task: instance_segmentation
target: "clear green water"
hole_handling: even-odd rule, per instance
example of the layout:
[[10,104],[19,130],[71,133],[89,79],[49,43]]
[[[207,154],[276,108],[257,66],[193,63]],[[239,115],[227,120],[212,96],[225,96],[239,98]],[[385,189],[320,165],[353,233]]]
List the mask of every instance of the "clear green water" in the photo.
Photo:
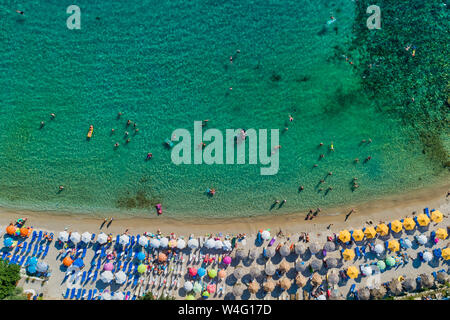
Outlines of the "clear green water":
[[[376,112],[360,87],[359,80],[345,61],[330,60],[335,45],[342,44],[351,34],[353,10],[351,1],[219,1],[138,1],[76,1],[82,12],[81,30],[68,30],[66,9],[72,2],[51,0],[16,2],[0,6],[0,205],[15,208],[63,211],[99,215],[103,212],[115,212],[125,215],[155,215],[154,204],[162,201],[165,216],[177,217],[194,216],[231,217],[293,212],[318,207],[329,207],[369,200],[433,184],[442,179],[437,166],[424,155],[413,130],[396,120]],[[259,165],[173,165],[162,143],[178,127],[192,130],[193,120],[210,119],[210,128],[283,128],[291,113],[295,120],[281,137],[280,168],[276,176],[260,176]],[[127,146],[123,136],[127,118],[136,121],[140,131]],[[333,190],[326,194],[315,186],[330,170],[334,174],[326,179],[325,187],[332,186]],[[283,209],[269,211],[274,199],[288,199]],[[337,18],[337,22],[321,32],[331,13]],[[205,197],[204,190],[212,186],[218,191],[213,198]],[[85,137],[90,124],[95,126],[93,138],[88,142]],[[352,193],[351,182],[353,177],[358,177],[359,188]],[[15,14],[14,9],[25,10],[25,17]],[[148,151],[153,153],[152,161],[144,161]],[[335,153],[325,150],[334,141]],[[360,145],[361,140],[370,138],[373,143]],[[115,119],[119,110],[125,113],[121,120]],[[58,185],[65,185],[65,191],[58,193]],[[362,160],[370,155],[372,159],[365,165]],[[112,147],[116,141],[122,145],[116,150]],[[40,121],[46,121],[45,128],[39,129]],[[50,113],[56,113],[56,119],[49,120]],[[321,141],[325,144],[322,151],[317,147]],[[352,162],[357,156],[361,161],[358,165]],[[304,191],[298,192],[299,185],[304,185]],[[110,136],[111,127],[117,132]],[[318,160],[322,152],[326,158]]]

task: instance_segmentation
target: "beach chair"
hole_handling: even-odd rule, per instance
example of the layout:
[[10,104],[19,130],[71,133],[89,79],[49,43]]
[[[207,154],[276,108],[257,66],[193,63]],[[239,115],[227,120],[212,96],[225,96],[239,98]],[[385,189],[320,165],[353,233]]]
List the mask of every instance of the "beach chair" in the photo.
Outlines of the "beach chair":
[[125,271],[129,262],[127,259],[125,262],[124,260],[124,264],[122,270],[124,270]]
[[384,245],[385,243],[385,249],[388,250],[389,250],[388,247],[389,242],[387,241],[385,241]]
[[429,208],[427,207],[424,208],[424,212],[428,217],[429,219],[430,217],[430,215]]
[[6,257],[8,253],[7,252],[3,252],[1,259],[4,260],[5,260]]
[[83,284],[86,278],[86,271],[84,271],[82,275],[82,277],[80,283]]
[[128,273],[130,274],[132,270],[133,266],[133,264],[130,260],[129,266],[127,272]]
[[32,257],[28,256],[26,262],[25,261],[25,266],[28,266],[29,262],[29,261],[31,258]]
[[16,257],[16,255],[13,255],[9,262],[9,264],[13,264]]
[[136,300],[137,296],[135,294],[131,300]]
[[102,258],[106,257],[106,248],[104,247],[102,247],[101,251],[100,258]]
[[14,250],[14,254],[17,254],[18,252],[21,248],[17,245]]
[[97,297],[97,289],[94,288],[92,292],[92,296],[91,300],[95,300]]
[[83,260],[85,257],[87,252],[87,248],[85,248],[87,247],[83,248],[83,251],[81,257]]
[[98,270],[96,270],[92,279],[92,283],[94,283],[97,279],[98,274]]
[[130,240],[130,247],[133,247],[135,243],[135,238],[133,235]]
[[76,289],[77,288],[72,288],[70,296],[70,299],[73,299],[75,297]]
[[80,287],[77,292],[76,299],[77,300],[79,300],[81,297],[82,290]]
[[39,243],[41,241],[43,233],[42,230],[40,230],[37,238],[37,243]]
[[46,246],[42,256],[42,258],[45,258],[48,253],[50,245],[48,243],[47,246]]
[[89,289],[88,293],[87,300],[91,300],[92,298],[92,289]]
[[25,255],[27,255],[31,252],[32,246],[32,242],[29,243],[31,244],[29,244],[27,249],[25,253]]
[[119,236],[119,233],[116,237],[115,244],[118,245],[119,245],[120,234]]
[[136,238],[136,243],[139,244],[140,235],[138,234]]
[[134,276],[133,283],[133,287],[136,287],[138,283],[139,275],[138,274]]
[[399,238],[399,242],[400,246],[402,249],[406,249],[405,242],[404,244],[404,239],[401,238],[400,240]]
[[97,262],[97,266],[96,269],[99,270],[101,266],[101,259],[99,258]]
[[116,271],[119,271],[121,266],[121,262],[122,261],[118,260],[117,265],[118,266],[114,268],[118,270]]
[[35,240],[37,235],[36,231],[33,231],[31,240],[30,241],[31,243]]
[[100,289],[99,292],[99,296],[98,294],[97,300],[101,300],[102,299],[103,289]]
[[359,259],[361,258],[361,253],[359,249],[359,247],[355,247],[355,252],[358,260]]
[[23,244],[22,249],[20,253],[22,256],[26,251],[27,247],[27,243],[26,240]]
[[33,256],[35,256],[37,254],[38,246],[39,246],[38,242],[37,242],[34,247],[34,249],[32,255]]
[[91,272],[92,269],[90,269],[87,273],[86,279],[83,285],[87,284],[89,281],[92,275]]
[[41,245],[39,245],[39,249],[37,255],[38,256],[42,254],[43,250],[43,246]]
[[19,266],[22,266],[26,258],[26,256],[22,256],[21,260],[19,264]]
[[67,287],[66,292],[64,296],[64,299],[68,299],[70,293],[70,289],[68,288]]
[[435,271],[433,271],[432,274],[435,280],[437,277],[437,272]]
[[129,300],[131,292],[129,291],[128,291],[125,296],[124,300]]

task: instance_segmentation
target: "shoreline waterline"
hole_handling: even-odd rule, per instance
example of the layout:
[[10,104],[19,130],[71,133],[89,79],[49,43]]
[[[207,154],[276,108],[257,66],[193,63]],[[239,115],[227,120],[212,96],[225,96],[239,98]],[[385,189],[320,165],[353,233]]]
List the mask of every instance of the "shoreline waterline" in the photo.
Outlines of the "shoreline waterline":
[[[122,233],[126,229],[135,234],[147,231],[155,232],[158,228],[164,235],[173,232],[180,235],[188,236],[192,234],[199,235],[207,233],[256,233],[258,229],[270,229],[278,231],[280,228],[284,232],[323,232],[331,224],[330,230],[339,230],[343,228],[348,228],[352,225],[361,226],[368,220],[372,220],[375,225],[380,221],[390,221],[397,217],[403,217],[407,215],[411,215],[414,210],[419,214],[424,207],[432,208],[441,206],[447,202],[446,194],[450,188],[450,184],[421,189],[410,193],[388,197],[355,205],[351,205],[327,209],[323,209],[313,221],[305,219],[306,212],[298,212],[294,214],[280,214],[274,213],[270,215],[252,217],[230,218],[226,219],[213,217],[209,219],[160,217],[154,216],[146,218],[136,217],[115,217],[109,228],[104,227],[100,230],[103,219],[83,215],[79,216],[51,212],[41,212],[0,208],[0,223],[6,226],[13,220],[26,216],[30,221],[30,226],[57,232],[67,228],[74,231],[81,231],[113,233]],[[353,207],[357,210],[344,222],[345,216]]]

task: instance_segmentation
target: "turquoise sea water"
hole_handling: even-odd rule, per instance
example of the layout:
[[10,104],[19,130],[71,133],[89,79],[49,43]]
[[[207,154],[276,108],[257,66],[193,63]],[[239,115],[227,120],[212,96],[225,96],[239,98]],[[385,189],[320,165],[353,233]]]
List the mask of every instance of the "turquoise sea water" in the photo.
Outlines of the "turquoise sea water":
[[[394,118],[376,112],[360,86],[360,82],[345,59],[332,60],[334,46],[343,44],[352,36],[353,2],[341,0],[331,2],[298,0],[216,1],[145,0],[139,1],[76,1],[81,9],[81,30],[68,30],[66,9],[72,1],[11,1],[0,6],[0,205],[15,208],[62,211],[99,215],[106,211],[126,215],[155,215],[154,203],[162,202],[165,216],[230,217],[294,212],[319,207],[329,207],[369,200],[433,184],[443,179],[439,166],[424,156],[414,130]],[[194,120],[210,119],[208,127],[224,130],[228,128],[284,128],[290,113],[294,118],[288,131],[280,135],[280,169],[276,176],[260,176],[259,165],[175,165],[171,163],[170,152],[162,144],[177,127],[192,130]],[[135,121],[140,131],[135,136],[129,127],[131,143],[125,144],[126,119]],[[275,199],[288,199],[281,209],[268,210]],[[218,191],[212,199],[205,195],[205,188],[214,187]],[[90,124],[95,126],[92,140],[86,141],[86,134]],[[351,187],[353,177],[357,177],[360,187],[354,192]],[[319,191],[319,179],[325,179],[324,190]],[[326,27],[331,14],[338,20]],[[153,152],[153,160],[145,161],[147,152]],[[16,8],[26,12],[23,17],[15,13]],[[332,141],[336,152],[326,150]],[[58,185],[65,185],[65,191],[58,193]],[[120,120],[115,117],[119,111],[125,113]],[[367,156],[373,157],[367,164],[362,163]],[[113,147],[115,142],[121,143],[117,151]],[[56,113],[56,119],[50,120],[50,113]],[[45,121],[45,126],[40,130],[40,121]],[[373,143],[359,143],[370,138]],[[324,192],[331,185],[332,191]]]

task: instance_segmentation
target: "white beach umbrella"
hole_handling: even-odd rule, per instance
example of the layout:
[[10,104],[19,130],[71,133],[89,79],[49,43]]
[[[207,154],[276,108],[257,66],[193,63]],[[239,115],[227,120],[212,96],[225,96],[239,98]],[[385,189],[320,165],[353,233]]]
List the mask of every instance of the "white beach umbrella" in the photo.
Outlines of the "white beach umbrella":
[[69,234],[65,231],[63,231],[59,233],[58,238],[60,241],[64,242],[68,241],[69,237]]
[[160,240],[159,240],[155,238],[153,238],[152,240],[151,238],[150,245],[153,248],[159,248],[160,246]]
[[193,288],[193,286],[192,282],[189,281],[185,282],[184,287],[184,288],[186,292],[190,292]]
[[361,266],[361,271],[365,276],[369,276],[372,275],[372,268],[369,266],[363,266],[362,268]]
[[304,254],[306,250],[305,246],[301,243],[299,242],[295,244],[295,253],[299,255]]
[[102,300],[111,300],[111,295],[108,291],[104,291],[102,294]]
[[141,236],[139,240],[139,245],[143,247],[146,247],[148,245],[149,241],[147,237],[143,236]]
[[211,238],[209,239],[205,242],[204,246],[209,249],[213,248],[215,245],[215,240]]
[[181,250],[185,248],[186,247],[186,243],[183,239],[179,239],[177,243],[177,248]]
[[297,260],[295,264],[295,267],[296,271],[303,272],[307,267],[306,263],[304,261],[298,260]]
[[129,242],[130,241],[129,236],[128,236],[124,234],[120,236],[119,240],[119,244],[123,245],[127,245]]
[[115,281],[117,284],[121,284],[125,283],[126,279],[127,279],[127,275],[122,271],[120,271],[115,274]]
[[404,241],[404,244],[406,248],[411,248],[412,246],[412,244],[411,239],[410,241],[407,237]]
[[160,247],[163,248],[167,248],[168,246],[169,241],[168,238],[165,237],[161,239],[160,242]]
[[84,232],[81,236],[81,241],[85,243],[89,243],[91,240],[91,234],[88,232]]
[[104,271],[100,276],[100,281],[101,279],[104,283],[108,283],[112,281],[114,277],[111,271]]
[[267,240],[270,239],[270,232],[266,230],[264,230],[261,234],[261,236],[263,240]]
[[231,251],[232,250],[232,246],[230,241],[226,240],[224,241],[223,242],[223,250],[227,251]]
[[427,262],[431,261],[433,257],[431,253],[429,252],[424,252],[423,255],[423,260]]
[[379,244],[377,244],[376,246],[375,244],[375,249],[374,249],[377,254],[380,254],[384,252],[384,250],[385,250],[383,245]]
[[271,275],[275,274],[276,270],[275,266],[271,263],[270,262],[266,264],[265,269],[265,273],[270,276],[273,276]]
[[36,271],[41,272],[46,272],[48,270],[48,266],[45,262],[39,261],[38,263],[37,261],[36,267]]
[[97,238],[97,242],[100,244],[104,244],[106,243],[108,238],[106,234],[104,233],[100,233],[102,234],[99,234]]
[[223,248],[223,244],[222,241],[218,240],[216,240],[215,243],[214,248],[218,250],[222,249]]
[[81,238],[80,234],[77,232],[73,232],[70,237],[70,239],[72,243],[76,244],[80,242]]
[[427,242],[427,237],[424,235],[419,235],[417,238],[418,243],[422,245],[426,244]]
[[309,245],[309,249],[312,254],[315,254],[321,250],[321,246],[316,242],[313,242]]
[[124,296],[125,297],[123,293],[121,292],[117,292],[112,296],[112,300],[124,300]]
[[282,246],[279,251],[281,256],[284,257],[288,256],[291,252],[289,247],[286,244]]
[[326,295],[321,295],[317,297],[317,300],[327,300],[325,296]]
[[265,252],[266,257],[270,258],[274,257],[276,253],[276,249],[273,247],[270,247],[266,248],[266,254]]
[[188,242],[188,247],[192,249],[197,249],[199,245],[198,240],[193,238],[191,239],[189,239]]

